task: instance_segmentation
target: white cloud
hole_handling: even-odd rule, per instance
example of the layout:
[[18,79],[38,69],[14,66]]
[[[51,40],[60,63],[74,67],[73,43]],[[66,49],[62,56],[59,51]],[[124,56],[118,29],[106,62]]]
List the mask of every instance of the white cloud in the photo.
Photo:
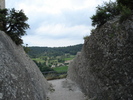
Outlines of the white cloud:
[[[24,43],[28,44],[31,46],[63,46],[72,45],[76,44],[83,43],[83,37],[89,34],[92,27],[91,26],[91,22],[90,18],[95,12],[95,10],[96,6],[100,5],[104,2],[102,1],[106,1],[108,2],[110,0],[31,0],[7,0],[9,1],[6,0],[7,4],[7,8],[10,8],[23,9],[26,14],[29,18],[28,24],[29,23],[31,29],[27,31],[27,33],[28,35],[23,37],[24,41]],[[116,0],[112,0],[114,1]]]
[[53,25],[43,25],[36,30],[36,33],[39,35],[47,34],[55,36],[63,35],[67,35],[69,34],[67,33],[72,33],[68,35],[76,34],[81,34],[79,35],[87,34],[91,31],[88,30],[90,30],[88,26],[81,25],[73,26],[69,27],[64,25],[65,24],[55,24],[57,25],[51,24]]
[[45,25],[40,27],[36,30],[34,35],[28,35],[23,38],[25,42],[29,44],[31,47],[31,45],[36,46],[34,45],[45,46],[55,47],[62,46],[74,45],[76,44],[83,43],[83,37],[89,34],[90,32],[91,27],[89,27],[81,25],[70,27],[65,27],[67,26],[60,24],[56,24],[58,25],[51,25],[45,26]]
[[[57,14],[63,12],[61,11],[65,9],[69,10],[67,9],[72,10],[79,10],[83,9],[88,8],[93,10],[98,4],[102,4],[103,2],[104,1],[108,1],[110,0],[31,0],[33,1],[27,0],[20,0],[15,2],[14,1],[15,0],[10,0],[11,3],[13,1],[14,2],[14,8],[15,6],[18,9],[24,9],[27,14],[30,13],[35,12],[33,13],[41,12],[46,13]],[[114,1],[116,0],[112,0]]]
[[63,38],[59,39],[55,39],[49,38],[41,37],[37,35],[32,36],[28,37],[30,36],[24,36],[23,38],[26,42],[26,44],[27,42],[29,46],[44,46],[53,47],[66,46],[78,44],[83,43],[83,39],[81,38],[77,40],[78,39],[74,39],[74,38],[75,37],[71,38],[63,39],[65,38],[61,39]]

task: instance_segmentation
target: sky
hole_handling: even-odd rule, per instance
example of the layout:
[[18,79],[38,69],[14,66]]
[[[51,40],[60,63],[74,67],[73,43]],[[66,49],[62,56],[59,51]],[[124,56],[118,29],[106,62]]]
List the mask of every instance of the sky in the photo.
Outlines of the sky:
[[[28,46],[41,46],[54,47],[58,47],[74,45],[84,43],[84,39],[83,38],[90,35],[90,31],[94,28],[91,26],[91,21],[90,17],[95,14],[96,10],[96,7],[103,4],[104,1],[108,2],[111,0],[6,0],[6,8],[10,9],[12,8],[16,8],[14,9],[19,10],[23,9],[25,14],[29,18],[27,22],[30,26],[30,29],[27,30],[27,35],[23,36],[22,38],[24,42],[24,45],[28,44]],[[114,0],[113,0],[111,1],[116,1]]]

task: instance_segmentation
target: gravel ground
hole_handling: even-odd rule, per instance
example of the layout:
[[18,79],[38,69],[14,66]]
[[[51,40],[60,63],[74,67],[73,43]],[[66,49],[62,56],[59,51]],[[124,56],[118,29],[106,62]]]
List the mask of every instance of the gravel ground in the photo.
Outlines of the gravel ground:
[[47,81],[51,84],[51,88],[49,89],[50,91],[48,95],[48,96],[47,100],[87,100],[87,99],[84,95],[80,90],[76,84],[69,80],[63,79],[59,79],[61,80],[57,80]]

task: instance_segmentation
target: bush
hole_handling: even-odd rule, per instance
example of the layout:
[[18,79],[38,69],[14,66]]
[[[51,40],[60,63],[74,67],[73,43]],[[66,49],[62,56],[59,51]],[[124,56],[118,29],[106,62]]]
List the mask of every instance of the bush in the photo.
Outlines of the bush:
[[109,3],[105,2],[104,5],[96,7],[97,8],[96,13],[96,14],[91,17],[92,21],[92,26],[95,26],[100,27],[101,26],[109,20],[115,17],[115,16],[120,14],[120,9],[118,7],[116,2],[112,2],[110,1]]
[[84,39],[84,40],[88,40],[89,38],[89,36],[85,36]]
[[0,8],[0,30],[5,31],[6,29],[5,25],[6,27],[6,16],[8,13],[7,14],[7,9],[3,9],[1,10]]
[[132,10],[133,10],[133,0],[117,0],[118,5],[120,8],[124,8],[121,6],[124,6]]
[[117,0],[117,2],[112,2],[110,1],[109,3],[105,2],[104,5],[96,7],[97,8],[96,13],[96,14],[91,17],[92,22],[92,26],[96,26],[98,27],[102,26],[102,25],[116,16],[120,14],[121,14],[120,20],[120,24],[121,23],[128,18],[129,18],[132,13],[133,8],[132,4],[133,6],[133,0]]
[[121,24],[124,20],[125,20],[129,18],[131,15],[132,14],[132,10],[126,7],[127,6],[122,6],[122,10],[120,20],[119,20]]
[[30,51],[30,47],[29,49],[28,44],[25,45],[27,46],[23,46],[24,51],[27,53]]

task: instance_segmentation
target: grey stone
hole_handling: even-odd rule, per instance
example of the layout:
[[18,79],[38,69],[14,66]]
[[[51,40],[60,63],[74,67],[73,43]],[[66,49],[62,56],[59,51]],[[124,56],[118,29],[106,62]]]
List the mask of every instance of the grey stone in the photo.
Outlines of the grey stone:
[[8,36],[3,32],[0,31],[0,100],[46,100],[46,97],[48,90],[49,85],[44,77],[41,73],[39,69],[36,65],[28,56],[24,51],[22,46],[18,46],[11,40],[9,36]]
[[0,99],[4,98],[3,97],[3,93],[0,93]]
[[120,24],[119,21],[119,16],[109,21],[99,28],[96,28],[93,32],[89,37],[89,39],[85,41],[84,45],[80,54],[78,53],[74,60],[70,63],[68,70],[68,74],[67,78],[77,83],[85,94],[90,98],[96,100],[132,100],[133,98],[133,92],[132,94],[133,86],[133,73],[132,75],[133,69],[133,40],[133,16],[129,19]]

